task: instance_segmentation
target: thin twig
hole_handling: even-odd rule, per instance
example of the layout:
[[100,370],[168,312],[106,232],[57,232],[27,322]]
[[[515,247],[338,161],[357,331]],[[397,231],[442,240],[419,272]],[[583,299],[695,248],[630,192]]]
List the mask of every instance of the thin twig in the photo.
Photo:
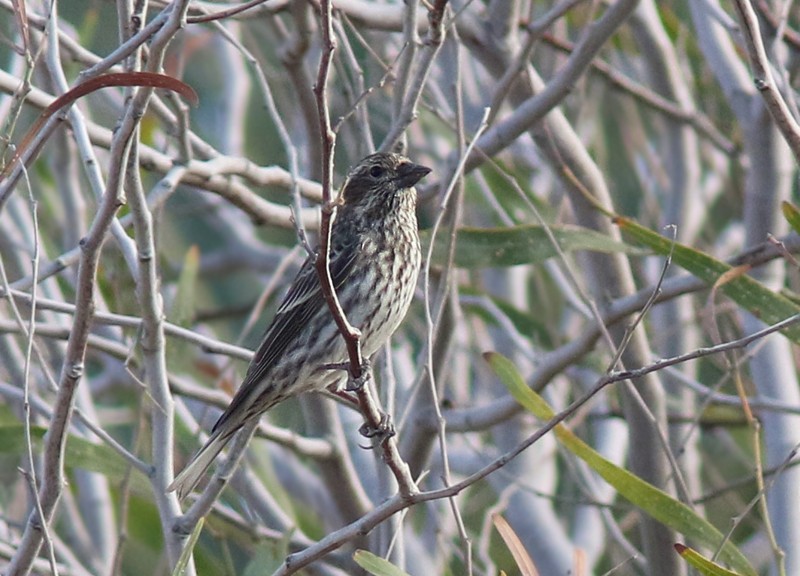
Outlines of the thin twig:
[[380,151],[388,151],[393,149],[407,128],[416,117],[418,104],[434,62],[443,42],[445,33],[444,22],[444,15],[448,0],[436,0],[429,10],[428,16],[429,26],[428,33],[423,43],[424,48],[418,61],[413,76],[409,78],[409,87],[403,94],[402,106],[396,112],[392,127],[380,146]]
[[640,369],[615,372],[600,378],[592,389],[574,401],[566,408],[556,414],[534,433],[512,449],[459,482],[450,486],[405,497],[398,494],[377,507],[359,520],[331,533],[312,546],[287,558],[285,564],[272,576],[287,576],[294,573],[351,540],[357,535],[367,532],[396,513],[416,504],[453,497],[503,467],[575,413],[602,390],[612,383],[639,377],[654,371],[686,361],[737,348],[742,348],[765,336],[788,327],[800,321],[799,314],[743,338],[709,348],[702,348],[686,354],[659,361]]
[[772,71],[772,67],[767,56],[761,35],[758,19],[749,0],[734,0],[734,5],[739,18],[741,31],[744,37],[746,48],[753,72],[755,86],[761,93],[772,118],[792,151],[796,161],[800,164],[800,124],[792,115],[787,104],[779,90]]
[[[39,491],[45,523],[51,521],[62,490],[64,471],[64,453],[68,430],[71,421],[76,390],[84,375],[86,351],[95,304],[94,300],[97,287],[97,273],[101,249],[117,211],[123,202],[122,187],[130,141],[147,106],[152,89],[141,89],[131,101],[114,136],[105,193],[92,225],[81,246],[82,254],[77,278],[76,313],[64,358],[58,394],[44,450],[44,472],[42,485]],[[36,515],[30,516],[14,557],[8,565],[8,574],[28,574],[42,544],[42,533]],[[167,13],[164,27],[159,26],[151,47],[149,66],[159,69],[166,46],[181,26],[188,2],[177,2]]]
[[[36,326],[36,288],[31,293],[29,319],[27,326],[14,299],[9,297],[9,303],[15,320],[26,340],[26,348],[24,357],[22,401],[24,418],[23,423],[27,462],[27,469],[23,471],[29,484],[35,510],[42,528],[44,544],[46,548],[51,570],[54,574],[58,574],[49,527],[38,490],[36,467],[31,430],[31,400],[30,383],[31,357],[35,346],[34,337]],[[33,234],[34,239],[32,265],[34,278],[38,275],[39,259],[39,239],[37,203],[33,197],[27,170],[23,170],[23,175],[29,191],[33,224],[34,229]],[[0,259],[0,282],[5,290],[9,290],[8,279],[1,257]]]
[[323,202],[319,238],[319,247],[315,263],[323,296],[341,335],[345,339],[349,360],[349,373],[351,378],[358,380],[363,376],[363,361],[360,342],[361,332],[349,323],[339,301],[330,272],[330,245],[332,229],[338,207],[332,191],[334,149],[336,141],[336,135],[331,128],[330,113],[327,100],[327,85],[330,67],[336,46],[336,42],[332,25],[332,0],[321,0],[321,10],[322,52],[314,92],[316,96],[322,145],[322,176],[321,180]]

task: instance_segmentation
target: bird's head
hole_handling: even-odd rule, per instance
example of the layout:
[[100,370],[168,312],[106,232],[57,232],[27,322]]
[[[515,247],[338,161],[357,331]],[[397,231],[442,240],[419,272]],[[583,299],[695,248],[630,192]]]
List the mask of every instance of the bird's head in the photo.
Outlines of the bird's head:
[[364,208],[368,205],[393,205],[399,195],[410,193],[415,184],[430,172],[430,168],[414,163],[404,156],[394,153],[375,153],[365,158],[351,169],[344,184],[340,200],[345,206],[360,205]]

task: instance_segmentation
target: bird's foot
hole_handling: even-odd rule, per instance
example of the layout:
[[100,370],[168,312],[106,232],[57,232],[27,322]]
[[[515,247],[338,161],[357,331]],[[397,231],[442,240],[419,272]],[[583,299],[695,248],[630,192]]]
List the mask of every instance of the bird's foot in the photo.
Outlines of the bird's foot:
[[390,417],[387,413],[381,413],[381,418],[377,427],[365,422],[359,429],[359,433],[366,438],[371,439],[378,438],[378,445],[382,445],[391,438],[396,435],[396,431]]
[[355,377],[350,373],[348,364],[348,369],[349,377],[346,389],[348,391],[358,391],[367,383],[368,383],[371,377],[371,365],[368,359],[364,358],[360,368],[360,376]]
[[352,364],[349,362],[327,363],[320,366],[321,370],[340,370],[347,371],[348,375],[348,383],[345,390],[351,392],[357,391],[363,387],[371,378],[371,365],[368,359],[362,359],[359,376],[354,377],[352,373]]
[[350,362],[338,362],[336,363],[326,363],[321,365],[319,369],[324,370],[336,370],[349,371],[350,367]]

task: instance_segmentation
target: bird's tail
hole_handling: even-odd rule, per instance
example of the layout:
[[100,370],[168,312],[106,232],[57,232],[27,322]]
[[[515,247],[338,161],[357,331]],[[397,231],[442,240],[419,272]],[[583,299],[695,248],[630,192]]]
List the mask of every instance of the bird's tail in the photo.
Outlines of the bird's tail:
[[167,489],[168,492],[177,491],[179,500],[183,500],[188,494],[192,492],[217,456],[227,444],[231,436],[230,434],[221,434],[221,430],[216,430],[211,436],[202,448],[197,452],[189,463],[174,480]]

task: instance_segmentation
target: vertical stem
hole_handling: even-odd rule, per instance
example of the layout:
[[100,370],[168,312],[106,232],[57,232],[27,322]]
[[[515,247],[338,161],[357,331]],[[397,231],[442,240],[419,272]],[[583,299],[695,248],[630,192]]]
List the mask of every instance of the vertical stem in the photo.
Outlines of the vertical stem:
[[340,332],[346,343],[350,364],[349,371],[352,378],[358,379],[362,377],[362,359],[360,345],[360,331],[349,323],[338,299],[330,272],[330,246],[332,226],[336,216],[337,204],[332,198],[333,163],[336,135],[331,128],[330,113],[327,103],[327,84],[330,66],[336,46],[332,23],[332,6],[330,0],[323,0],[320,4],[321,9],[322,53],[314,92],[316,96],[322,142],[322,185],[323,203],[320,227],[320,243],[315,264],[320,281],[322,293]]

